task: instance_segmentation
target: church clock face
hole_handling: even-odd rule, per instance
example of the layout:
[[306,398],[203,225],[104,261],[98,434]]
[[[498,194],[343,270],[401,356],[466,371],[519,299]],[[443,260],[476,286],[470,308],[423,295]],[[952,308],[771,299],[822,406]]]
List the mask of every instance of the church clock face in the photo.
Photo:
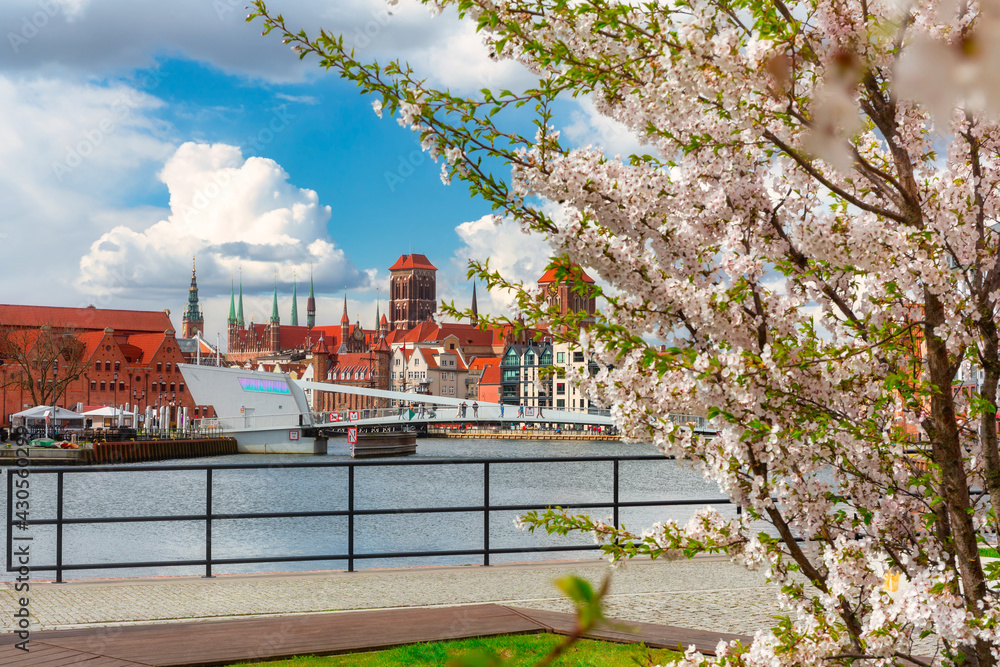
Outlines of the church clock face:
[[356,328],[353,334],[354,338],[358,341],[363,341],[364,339],[364,333],[362,329],[360,328]]

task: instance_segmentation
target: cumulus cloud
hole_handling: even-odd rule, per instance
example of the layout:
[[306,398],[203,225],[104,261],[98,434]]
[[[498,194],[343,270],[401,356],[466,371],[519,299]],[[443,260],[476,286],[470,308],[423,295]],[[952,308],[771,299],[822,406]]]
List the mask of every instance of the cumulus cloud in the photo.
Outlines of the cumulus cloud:
[[79,283],[90,294],[118,293],[127,290],[168,294],[177,292],[178,276],[187,274],[193,257],[197,257],[199,286],[211,293],[227,292],[233,275],[241,275],[246,293],[268,291],[277,282],[282,293],[290,293],[294,274],[306,282],[311,270],[316,282],[322,285],[366,286],[371,276],[358,270],[330,238],[327,227],[331,217],[331,207],[320,204],[316,192],[294,186],[283,168],[271,159],[255,157],[245,158],[237,146],[188,143],[181,145],[163,167],[159,177],[169,190],[169,215],[141,229],[121,224],[100,235],[81,259]]
[[[499,271],[506,279],[533,284],[543,274],[552,254],[552,247],[540,234],[523,232],[517,223],[510,219],[502,219],[498,225],[491,214],[477,220],[460,223],[454,230],[464,244],[456,250],[439,282],[439,298],[446,300],[454,299],[458,307],[468,307],[471,297],[471,287],[465,276],[469,260],[484,261],[489,260],[490,268]],[[488,294],[481,284],[477,296],[480,312],[510,315],[514,304],[514,295],[498,290]]]

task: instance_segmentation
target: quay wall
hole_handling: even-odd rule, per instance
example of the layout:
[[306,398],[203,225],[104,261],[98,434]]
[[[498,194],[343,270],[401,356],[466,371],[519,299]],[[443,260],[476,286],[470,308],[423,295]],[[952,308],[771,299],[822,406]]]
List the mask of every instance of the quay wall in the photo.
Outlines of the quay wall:
[[[98,464],[133,462],[144,462],[205,457],[238,453],[235,438],[210,438],[205,439],[150,440],[146,441],[96,442],[92,448],[70,449],[46,448],[29,448],[28,460],[31,465],[53,465]],[[17,448],[13,446],[9,449],[0,449],[0,465],[14,465],[17,455]]]

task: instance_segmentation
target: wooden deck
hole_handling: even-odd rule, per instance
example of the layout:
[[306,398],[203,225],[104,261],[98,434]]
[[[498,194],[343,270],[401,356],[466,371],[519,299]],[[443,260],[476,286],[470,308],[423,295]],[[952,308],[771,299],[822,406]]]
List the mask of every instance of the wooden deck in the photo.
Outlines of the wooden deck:
[[[396,609],[189,622],[93,628],[75,630],[32,632],[27,653],[15,649],[16,636],[0,636],[0,663],[6,667],[60,667],[67,664],[94,667],[228,665],[237,662],[287,658],[298,655],[324,655],[379,649],[411,643],[504,634],[551,632],[565,635],[573,630],[575,619],[569,614],[522,609],[490,604],[468,606]],[[587,635],[594,638],[622,642],[644,642],[651,647],[674,647],[693,644],[710,655],[720,640],[751,638],[650,624],[630,624],[629,630],[606,628]]]

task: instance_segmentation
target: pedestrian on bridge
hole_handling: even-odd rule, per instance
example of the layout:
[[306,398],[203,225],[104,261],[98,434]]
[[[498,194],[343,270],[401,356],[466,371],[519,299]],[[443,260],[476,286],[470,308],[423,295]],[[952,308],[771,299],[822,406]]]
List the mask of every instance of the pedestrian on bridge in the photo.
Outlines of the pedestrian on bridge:
[[476,419],[478,419],[478,411],[479,407],[478,402],[474,401],[472,405],[473,412],[475,420]]
[[501,401],[499,404],[499,413],[500,419],[502,419],[504,415],[504,405]]
[[517,416],[519,417],[517,418],[523,418],[524,416],[524,408],[523,403],[519,403]]
[[465,419],[467,412],[467,404],[464,400],[460,406],[460,412],[461,418]]

